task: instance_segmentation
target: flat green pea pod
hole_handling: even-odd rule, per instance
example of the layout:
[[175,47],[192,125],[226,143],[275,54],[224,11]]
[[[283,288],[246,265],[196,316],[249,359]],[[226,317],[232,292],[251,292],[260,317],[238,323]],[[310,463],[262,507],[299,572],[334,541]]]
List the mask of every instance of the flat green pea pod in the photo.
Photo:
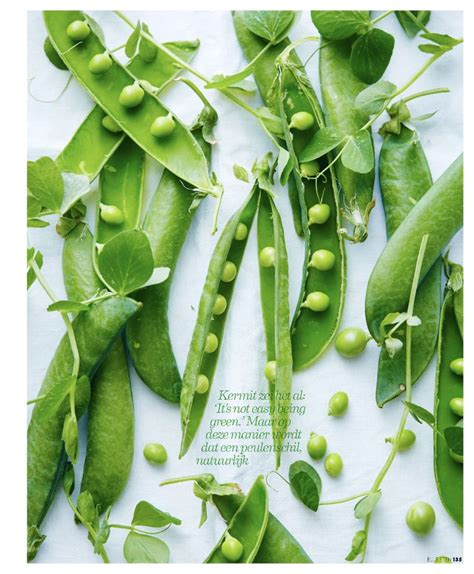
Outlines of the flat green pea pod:
[[230,520],[226,530],[214,549],[206,559],[204,563],[227,563],[230,561],[225,557],[222,546],[227,536],[230,536],[239,541],[243,548],[242,554],[239,559],[234,561],[241,563],[252,563],[257,555],[266,531],[268,520],[268,495],[263,476],[259,476],[254,483],[244,500]]
[[[27,454],[28,459],[27,472],[28,481],[27,490],[27,526],[39,528],[54,498],[57,486],[62,477],[65,461],[62,433],[64,418],[69,408],[67,398],[57,411],[47,419],[38,417],[38,404],[33,410],[28,429]],[[136,312],[139,306],[136,302],[128,298],[113,297],[93,304],[90,310],[80,313],[73,323],[80,359],[79,377],[85,376],[91,379],[94,373],[128,319]],[[73,357],[68,336],[64,335],[49,366],[38,395],[43,395],[72,373]],[[89,385],[77,389],[76,403],[78,416],[83,411],[89,400]]]
[[[81,175],[86,174],[91,182],[95,179],[109,158],[125,138],[125,134],[118,125],[119,131],[112,131],[103,125],[107,114],[96,104],[55,160],[61,171],[72,172]],[[127,65],[127,69],[138,79],[147,81],[157,89],[161,90],[173,80],[179,73],[179,69],[174,66],[170,57],[162,52],[158,52],[154,62],[145,62],[138,53]],[[170,42],[164,44],[184,61],[191,61],[199,46],[199,42]]]
[[[106,49],[99,37],[92,30],[84,41],[75,45],[67,33],[67,27],[72,21],[85,19],[81,11],[44,11],[44,20],[51,42],[73,75],[99,105],[130,138],[153,158],[181,178],[203,192],[216,194],[215,186],[211,183],[206,159],[200,147],[187,127],[174,116],[175,126],[173,133],[168,138],[156,138],[149,130],[157,117],[166,116],[171,113],[158,98],[135,83],[135,77],[116,60],[112,58],[112,66],[103,74],[94,74],[89,71],[89,62],[94,55],[103,53]],[[128,99],[130,89],[139,94],[139,98]],[[122,97],[125,92],[128,98]]]
[[424,279],[430,269],[463,223],[463,159],[462,155],[456,159],[418,202],[393,235],[375,265],[368,283],[365,306],[367,324],[370,332],[376,341],[382,342],[381,323],[390,313],[399,313],[406,309],[411,287],[411,281],[417,258],[419,244],[424,234],[429,236],[420,276],[420,282]]
[[276,460],[276,468],[280,467],[281,450],[289,422],[289,413],[291,402],[292,376],[292,354],[289,315],[290,315],[288,294],[289,290],[288,263],[283,226],[274,201],[268,193],[262,192],[259,203],[257,233],[260,279],[260,293],[266,344],[267,362],[265,373],[267,379],[270,401],[273,441]]
[[[243,238],[236,237],[237,228],[242,224],[250,231],[258,204],[259,188],[255,183],[243,206],[233,215],[224,228],[213,252],[199,305],[198,314],[184,371],[180,402],[182,437],[180,449],[180,459],[187,452],[196,434],[205,411],[222,343],[225,325],[238,272],[244,253],[249,233]],[[214,313],[216,303],[220,296],[225,299],[226,305],[222,313]],[[198,392],[198,384],[201,376],[208,386],[204,392]]]
[[434,465],[436,482],[440,498],[446,510],[459,526],[463,527],[463,464],[454,460],[443,435],[446,428],[456,426],[460,418],[454,414],[449,405],[452,398],[463,397],[463,386],[462,379],[451,370],[450,363],[455,359],[463,356],[463,340],[457,323],[454,306],[455,291],[448,284],[442,309],[438,343],[438,356],[434,408],[435,423],[434,442]]
[[[432,184],[431,172],[417,133],[402,125],[400,134],[391,133],[385,136],[380,153],[379,162],[379,180],[385,215],[387,234],[389,239],[412,210],[414,205],[428,191]],[[426,369],[433,355],[436,346],[439,318],[441,307],[441,283],[442,259],[438,258],[418,288],[415,303],[414,314],[421,319],[421,324],[412,332],[412,384],[416,381]],[[377,404],[381,407],[404,391],[399,382],[404,380],[406,364],[406,353],[398,352],[392,358],[384,346],[379,357],[376,397]],[[404,342],[404,336],[400,334],[400,339]]]

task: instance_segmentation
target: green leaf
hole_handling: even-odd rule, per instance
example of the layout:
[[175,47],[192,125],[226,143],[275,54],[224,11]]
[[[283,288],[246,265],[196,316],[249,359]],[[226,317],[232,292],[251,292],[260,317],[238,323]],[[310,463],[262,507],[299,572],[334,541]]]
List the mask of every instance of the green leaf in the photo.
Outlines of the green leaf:
[[352,543],[351,550],[345,558],[346,561],[354,561],[362,552],[364,548],[366,541],[366,532],[363,530],[361,530],[356,532],[353,538]]
[[357,11],[336,10],[332,11],[311,11],[311,18],[313,23],[324,38],[330,40],[340,40],[348,38],[356,34],[364,33],[370,25],[370,16],[369,11]]
[[276,43],[288,35],[288,33],[295,19],[295,11],[288,11],[272,10],[270,11],[246,11],[242,12],[244,23],[247,28],[254,34],[273,43]]
[[425,53],[434,54],[436,54],[447,51],[446,48],[444,48],[438,45],[432,44],[421,44],[417,46],[419,50]]
[[387,81],[380,81],[363,90],[358,94],[354,102],[354,107],[365,116],[370,116],[379,113],[387,104],[397,90],[397,86],[392,83]]
[[64,442],[66,452],[72,463],[76,465],[79,450],[78,435],[78,430],[77,419],[73,417],[71,413],[68,413],[64,420],[62,435],[62,439]]
[[435,424],[435,419],[432,413],[420,406],[410,402],[404,401],[405,406],[408,408],[410,413],[415,420],[419,423],[425,422],[431,427]]
[[72,209],[82,197],[89,193],[91,188],[89,178],[85,175],[81,175],[70,172],[62,172],[62,177],[64,184],[64,195],[61,207],[61,213],[63,215]]
[[316,132],[301,153],[299,159],[302,162],[308,162],[320,158],[334,149],[341,144],[345,137],[345,136],[342,132],[335,128],[329,127],[324,127]]
[[[32,269],[30,265],[28,265],[27,276],[27,289],[29,289],[36,279],[36,274],[34,270]],[[41,252],[37,251],[36,251],[34,255],[34,260],[38,267],[41,269],[41,268],[43,264],[43,256]]]
[[105,44],[105,36],[101,26],[98,23],[93,17],[86,13],[84,15],[87,22],[93,33],[101,40],[102,44]]
[[87,311],[89,308],[89,306],[80,302],[68,300],[59,300],[49,305],[47,309],[49,312],[56,311],[70,313],[78,313],[82,311]]
[[100,273],[105,281],[114,291],[123,296],[141,287],[152,275],[154,267],[153,255],[147,235],[143,231],[131,230],[120,233],[106,243],[98,256],[98,265]]
[[463,457],[463,428],[459,426],[452,426],[444,429],[444,435],[448,448],[455,452],[455,453]]
[[75,485],[75,481],[74,468],[72,464],[68,461],[66,467],[63,478],[63,489],[66,495],[66,496],[70,497],[74,491]]
[[111,506],[109,506],[106,511],[101,521],[100,521],[96,539],[95,541],[94,548],[95,553],[100,553],[100,551],[103,546],[107,541],[110,535],[111,529],[109,523],[109,519],[111,510]]
[[374,154],[372,142],[370,134],[367,129],[358,132],[353,136],[349,137],[342,153],[341,160],[345,167],[355,172],[364,174],[370,172],[374,167]]
[[128,39],[126,43],[125,49],[125,53],[128,58],[132,58],[135,56],[141,32],[141,23],[142,22],[138,21],[134,30]]
[[382,495],[382,491],[378,490],[369,494],[357,502],[354,508],[354,515],[356,519],[362,519],[372,512],[378,503]]
[[235,178],[241,181],[249,183],[249,175],[246,169],[240,165],[234,164],[233,167],[233,173]]
[[269,164],[272,160],[272,152],[266,153],[261,160],[256,160],[252,168],[252,173],[257,181],[260,189],[264,190],[271,194],[275,193],[274,192],[273,185],[273,175],[272,166]]
[[36,408],[36,413],[37,419],[40,424],[46,421],[57,412],[59,408],[68,395],[71,389],[76,382],[76,376],[71,375],[66,377],[51,387],[45,396],[41,399]]
[[[157,46],[148,39],[140,36],[139,50],[139,54],[142,59],[146,62],[151,63],[156,59],[158,52]],[[144,22],[142,25],[143,31],[151,36],[150,30]]]
[[41,534],[36,526],[30,526],[27,530],[27,558],[28,562],[32,561],[35,557],[41,545],[46,538],[46,536]]
[[42,208],[41,202],[35,197],[29,193],[27,193],[27,217],[30,219],[40,216]]
[[362,81],[368,84],[376,82],[382,77],[390,61],[394,46],[395,41],[392,35],[382,30],[376,28],[369,31],[354,42],[352,48],[350,60],[352,69],[355,75]]
[[271,133],[280,138],[284,138],[284,134],[280,117],[272,113],[270,109],[267,107],[262,106],[262,107],[257,108],[258,115],[263,122],[265,126],[269,131]]
[[457,39],[445,34],[433,33],[424,33],[420,35],[420,37],[430,41],[440,46],[449,47],[453,47],[461,43],[461,40]]
[[43,46],[44,52],[46,56],[52,65],[58,69],[63,70],[68,70],[68,68],[52,44],[48,35],[45,39]]
[[[396,11],[395,13],[398,20],[403,29],[408,37],[412,38],[416,36],[421,29],[407,14],[406,11]],[[431,11],[410,11],[415,16],[417,20],[421,25],[426,26],[430,19]]]
[[131,531],[126,538],[123,549],[123,553],[125,558],[128,563],[169,563],[169,547],[161,540],[152,536],[141,534]]
[[49,226],[49,223],[40,219],[28,219],[27,224],[28,227],[33,228],[43,228]]
[[40,202],[43,207],[47,208],[55,213],[60,213],[64,194],[64,184],[59,170],[55,162],[50,158],[45,156],[40,158],[36,161],[28,161],[27,168],[27,185],[29,193],[35,197]]
[[227,88],[234,92],[238,95],[242,95],[246,96],[255,94],[257,90],[257,87],[254,79],[250,77],[249,78],[243,79],[239,81],[234,83]]
[[433,117],[438,111],[438,110],[435,111],[430,113],[422,114],[422,115],[410,118],[410,121],[414,123],[425,121]]
[[214,134],[214,129],[217,123],[218,119],[218,115],[215,109],[209,105],[203,106],[203,108],[191,128],[192,130],[201,129],[203,138],[206,142],[213,146],[217,142]]
[[304,461],[300,460],[291,464],[289,468],[289,480],[292,492],[303,504],[315,512],[318,510],[322,486],[321,478],[315,469],[310,465]]
[[99,524],[99,517],[98,510],[94,502],[92,495],[89,491],[83,491],[78,495],[76,506],[78,511],[82,518],[85,523],[91,525],[95,529],[97,529]]
[[147,287],[153,285],[159,284],[165,282],[169,278],[170,272],[170,267],[156,267],[153,272],[149,279],[144,283],[142,287]]
[[179,525],[181,524],[181,520],[167,513],[160,510],[148,502],[146,501],[140,501],[135,508],[132,520],[132,525],[146,526],[150,527],[159,528],[166,526],[170,524]]
[[283,187],[287,184],[290,174],[293,168],[293,163],[290,156],[289,152],[283,147],[279,147],[279,150],[277,162],[277,172],[280,183]]

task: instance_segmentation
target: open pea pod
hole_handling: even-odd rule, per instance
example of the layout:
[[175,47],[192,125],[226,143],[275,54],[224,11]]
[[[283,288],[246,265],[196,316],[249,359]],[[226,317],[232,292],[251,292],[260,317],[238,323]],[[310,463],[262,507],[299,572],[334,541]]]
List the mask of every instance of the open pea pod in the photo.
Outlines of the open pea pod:
[[267,527],[268,519],[268,495],[263,476],[259,476],[256,480],[238,509],[230,520],[227,528],[214,549],[206,559],[204,563],[229,563],[222,550],[222,545],[227,535],[239,540],[243,547],[243,551],[237,563],[252,563],[257,555]]
[[94,74],[89,71],[89,62],[95,55],[104,53],[106,49],[99,37],[92,30],[85,40],[75,43],[67,34],[68,25],[77,20],[84,20],[84,14],[79,11],[44,11],[44,19],[49,37],[54,47],[77,80],[106,113],[111,117],[130,138],[153,158],[179,177],[204,192],[215,193],[214,187],[210,180],[206,158],[189,129],[176,116],[174,130],[168,137],[162,138],[155,137],[149,130],[156,118],[166,116],[171,113],[156,96],[145,90],[142,102],[132,108],[126,108],[119,102],[119,96],[124,88],[135,83],[135,77],[114,58],[110,68],[102,74]]
[[[224,229],[213,252],[199,305],[198,314],[184,371],[180,402],[180,409],[182,432],[180,458],[187,452],[197,432],[205,411],[222,343],[225,324],[229,309],[236,279],[246,246],[249,232],[257,209],[259,190],[258,185],[255,184],[244,204],[231,218]],[[204,383],[205,392],[199,392],[199,377]],[[215,306],[219,299],[220,308],[217,313]]]

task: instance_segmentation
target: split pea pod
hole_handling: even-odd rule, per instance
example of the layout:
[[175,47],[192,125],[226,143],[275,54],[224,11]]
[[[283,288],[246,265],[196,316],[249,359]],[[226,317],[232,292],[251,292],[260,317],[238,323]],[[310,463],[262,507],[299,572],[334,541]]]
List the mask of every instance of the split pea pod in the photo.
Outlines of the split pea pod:
[[[392,133],[385,136],[380,153],[379,164],[379,180],[385,215],[387,234],[389,239],[408,215],[414,206],[429,189],[432,184],[431,172],[417,133],[403,125],[399,134]],[[413,313],[421,319],[421,324],[412,332],[412,378],[414,383],[426,369],[433,355],[436,345],[441,302],[441,283],[442,261],[438,258],[418,288]],[[400,394],[404,388],[399,382],[404,380],[406,364],[406,353],[400,352],[391,358],[386,349],[382,348],[379,358],[376,395],[377,403],[380,407]],[[396,335],[404,342],[404,335]]]
[[[229,220],[221,235],[213,252],[199,305],[198,314],[184,371],[180,402],[180,410],[182,433],[180,452],[180,458],[187,452],[196,434],[205,411],[223,339],[224,329],[239,268],[243,257],[249,234],[258,204],[259,187],[255,184],[244,204]],[[236,234],[238,230],[246,230],[246,233]]]
[[380,324],[389,313],[400,312],[406,309],[411,287],[411,279],[417,258],[418,248],[423,235],[430,234],[421,270],[420,281],[424,279],[435,262],[463,223],[463,159],[462,155],[456,159],[418,202],[390,239],[375,265],[368,283],[365,306],[367,324],[370,332],[377,341],[381,341]]
[[213,550],[204,562],[207,563],[228,563],[229,559],[225,556],[225,552],[222,547],[227,537],[231,537],[239,542],[242,546],[242,551],[241,555],[238,559],[233,561],[241,563],[252,563],[257,555],[265,533],[268,521],[268,495],[263,476],[259,476],[254,483],[244,500],[230,520],[227,528],[223,535]]
[[[89,62],[95,55],[104,53],[106,49],[99,37],[92,30],[84,41],[76,43],[67,35],[67,28],[72,21],[85,19],[81,11],[44,11],[44,19],[49,37],[54,47],[74,76],[96,102],[132,140],[153,158],[182,179],[204,192],[214,193],[214,187],[210,180],[207,162],[200,147],[187,127],[174,116],[174,132],[165,138],[157,137],[152,134],[152,125],[157,118],[167,116],[171,113],[156,96],[145,90],[135,83],[135,77],[113,57],[111,67],[102,74],[93,74],[89,69]],[[128,98],[131,89],[140,97],[132,100]]]

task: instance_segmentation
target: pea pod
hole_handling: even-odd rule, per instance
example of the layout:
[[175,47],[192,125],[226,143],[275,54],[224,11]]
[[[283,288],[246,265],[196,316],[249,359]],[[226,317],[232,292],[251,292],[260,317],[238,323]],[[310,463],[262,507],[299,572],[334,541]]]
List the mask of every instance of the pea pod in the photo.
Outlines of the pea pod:
[[97,75],[90,72],[88,68],[89,62],[94,55],[103,53],[106,49],[99,37],[92,31],[84,41],[75,45],[66,32],[68,26],[72,21],[85,19],[83,13],[78,11],[44,11],[44,18],[49,37],[53,45],[71,72],[79,82],[101,107],[123,130],[136,143],[153,158],[182,179],[204,192],[215,193],[214,189],[209,177],[207,162],[201,149],[188,129],[176,117],[174,133],[166,138],[156,138],[150,132],[150,127],[157,117],[165,116],[171,113],[156,96],[144,91],[142,103],[132,108],[127,108],[120,103],[119,97],[123,89],[134,84],[136,78],[114,58],[111,68],[103,74]]
[[[244,253],[248,237],[248,232],[244,239],[236,239],[235,235],[239,224],[244,224],[249,231],[257,209],[259,187],[255,184],[244,204],[229,220],[221,235],[213,252],[199,305],[198,314],[184,371],[180,402],[182,434],[180,457],[184,456],[193,441],[205,411],[222,341],[226,319],[230,305],[236,278]],[[212,315],[218,293],[227,301],[226,309],[219,315]],[[206,393],[196,393],[199,375],[204,375],[208,380],[209,387]],[[208,335],[217,337],[217,348],[212,352],[205,352]],[[223,276],[227,269],[233,272],[224,278],[231,281],[224,281]]]
[[268,521],[268,493],[264,481],[263,476],[259,476],[249,491],[243,502],[230,520],[226,530],[214,549],[206,559],[204,563],[229,563],[222,551],[221,547],[227,534],[234,537],[243,545],[243,552],[238,562],[243,563],[252,563],[257,555],[265,533]]
[[[432,184],[431,173],[423,149],[416,133],[403,125],[399,134],[386,134],[380,153],[379,164],[379,180],[385,214],[387,233],[389,239]],[[416,381],[426,369],[435,351],[441,303],[441,281],[442,261],[439,257],[417,290],[414,312],[421,320],[421,324],[412,332],[412,383]],[[391,357],[386,349],[382,348],[379,358],[376,397],[378,406],[382,406],[403,392],[399,382],[404,380],[406,364],[406,354],[402,352]],[[404,335],[396,335],[404,342]]]
[[420,276],[420,282],[424,279],[438,257],[461,226],[463,221],[463,158],[461,154],[418,202],[393,235],[378,260],[373,270],[367,287],[365,307],[367,324],[370,332],[377,341],[381,341],[380,324],[388,314],[406,309],[419,245],[423,235],[428,234],[429,236]]

